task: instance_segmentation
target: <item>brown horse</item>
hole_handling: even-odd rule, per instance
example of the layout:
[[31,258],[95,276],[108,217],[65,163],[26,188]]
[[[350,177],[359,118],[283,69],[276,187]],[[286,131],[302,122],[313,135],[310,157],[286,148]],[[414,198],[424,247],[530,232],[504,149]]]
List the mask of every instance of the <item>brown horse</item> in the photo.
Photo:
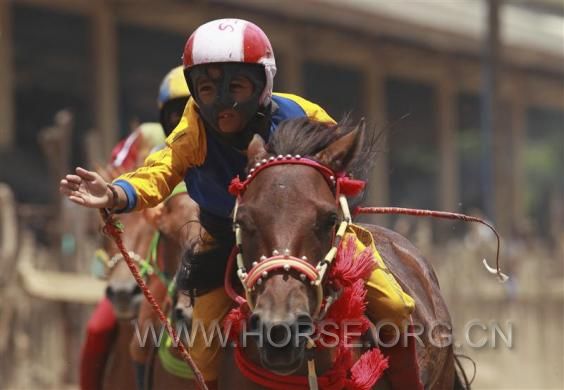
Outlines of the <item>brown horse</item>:
[[[322,168],[300,163],[268,164],[273,160],[297,161],[306,156],[334,172],[353,172],[356,176],[368,170],[377,137],[368,133],[364,126],[354,128],[346,125],[330,126],[301,119],[287,122],[280,126],[266,147],[260,136],[255,136],[248,149],[249,171],[253,181],[247,181],[236,208],[235,224],[240,228],[240,251],[244,257],[240,259],[239,271],[245,284],[251,278],[251,271],[262,256],[268,257],[265,262],[277,257],[279,253],[289,254],[295,264],[300,264],[299,257],[315,268],[331,249],[338,221],[347,219],[345,207],[340,208],[336,198],[335,177],[322,174]],[[420,337],[423,343],[417,346],[420,379],[426,389],[452,389],[458,386],[452,346],[444,341],[450,337],[450,319],[446,305],[441,295],[437,279],[430,265],[406,239],[391,231],[377,226],[366,226],[373,234],[376,246],[384,261],[401,285],[417,302],[412,321],[423,326],[426,331]],[[299,338],[304,325],[313,326],[320,302],[315,290],[305,277],[289,265],[265,273],[247,294],[248,299],[254,302],[248,326],[258,332],[283,327],[292,331],[291,340]],[[259,348],[251,339],[242,352],[251,363],[279,375],[308,375],[306,343],[299,340],[293,349],[281,348],[275,343],[269,341]],[[233,363],[233,350],[225,360],[218,387],[228,389],[259,389],[264,388],[243,375]],[[322,375],[334,366],[334,353],[330,348],[316,349],[314,353],[317,375]],[[384,379],[378,385],[387,386]],[[301,264],[301,269],[310,269]]]
[[[106,297],[110,301],[117,320],[117,326],[115,330],[115,335],[105,367],[103,385],[103,389],[122,389],[135,387],[135,379],[132,360],[129,351],[129,344],[134,333],[134,328],[131,321],[137,317],[143,297],[142,293],[138,286],[118,249],[112,241],[106,237],[104,247],[109,257],[107,268],[107,276],[108,282],[106,290]],[[151,239],[155,231],[145,220],[142,213],[130,213],[119,217],[125,228],[123,236],[124,244],[131,252],[132,257],[139,265],[144,259],[149,247]]]

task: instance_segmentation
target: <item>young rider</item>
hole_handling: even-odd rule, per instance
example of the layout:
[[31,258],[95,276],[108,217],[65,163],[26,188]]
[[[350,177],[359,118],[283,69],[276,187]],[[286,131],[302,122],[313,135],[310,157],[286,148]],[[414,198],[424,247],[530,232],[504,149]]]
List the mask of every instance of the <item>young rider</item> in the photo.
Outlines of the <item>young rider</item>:
[[[189,194],[199,206],[201,223],[208,233],[195,237],[197,251],[209,250],[209,238],[216,238],[231,230],[230,216],[235,200],[226,190],[232,178],[238,175],[243,177],[247,161],[245,151],[255,133],[267,140],[282,120],[305,117],[322,122],[334,123],[333,119],[319,106],[295,95],[272,93],[273,80],[276,72],[274,53],[266,35],[259,27],[247,21],[236,19],[220,19],[203,24],[188,38],[183,55],[184,72],[192,97],[188,102],[179,124],[167,139],[165,148],[149,156],[144,166],[109,184],[93,172],[78,168],[75,175],[68,175],[61,182],[61,192],[77,204],[97,208],[108,208],[116,212],[124,212],[152,207],[162,201],[180,181],[185,180]],[[368,294],[370,312],[374,308],[398,324],[408,320],[414,307],[413,299],[403,292],[393,277],[379,277]],[[202,321],[204,326],[223,317],[228,312],[232,303],[222,287],[198,297],[194,306],[193,321]],[[208,382],[217,380],[221,352],[218,340],[213,340],[211,346],[196,337],[190,352]],[[413,377],[409,388],[419,388],[415,366],[408,363],[409,373],[404,368],[395,377]],[[411,353],[404,359],[413,362],[412,348],[391,353]],[[391,366],[387,373],[394,374]]]

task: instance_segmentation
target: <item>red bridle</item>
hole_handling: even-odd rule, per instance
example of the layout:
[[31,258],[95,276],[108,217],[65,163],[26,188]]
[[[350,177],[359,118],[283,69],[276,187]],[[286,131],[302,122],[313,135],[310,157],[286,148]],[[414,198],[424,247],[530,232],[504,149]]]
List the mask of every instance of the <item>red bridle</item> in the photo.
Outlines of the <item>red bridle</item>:
[[[233,252],[232,256],[236,256],[237,266],[237,273],[245,291],[246,301],[252,310],[253,305],[252,294],[257,285],[261,284],[273,272],[281,270],[288,273],[292,272],[297,273],[302,281],[308,281],[316,289],[317,297],[317,307],[313,314],[315,318],[320,312],[324,297],[323,284],[325,275],[336,253],[351,218],[346,196],[354,196],[360,193],[366,185],[364,181],[352,179],[344,173],[336,173],[329,168],[311,159],[297,155],[279,156],[261,160],[250,170],[246,179],[242,181],[237,177],[233,179],[229,187],[229,192],[237,198],[233,216],[237,252]],[[241,231],[236,221],[239,202],[243,193],[254,179],[266,169],[278,165],[299,165],[313,167],[322,175],[335,195],[336,203],[340,204],[343,214],[343,220],[337,230],[332,247],[324,258],[315,266],[310,263],[306,257],[298,258],[289,254],[288,250],[281,254],[278,250],[274,250],[271,257],[263,256],[252,263],[252,267],[247,271],[243,256]],[[244,300],[240,297],[235,297],[241,304]]]

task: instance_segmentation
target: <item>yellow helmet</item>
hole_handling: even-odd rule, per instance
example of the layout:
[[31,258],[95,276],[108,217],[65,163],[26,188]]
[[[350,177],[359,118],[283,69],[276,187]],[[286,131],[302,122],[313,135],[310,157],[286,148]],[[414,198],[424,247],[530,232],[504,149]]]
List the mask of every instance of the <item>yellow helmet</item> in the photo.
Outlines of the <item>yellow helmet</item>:
[[160,121],[166,135],[169,135],[179,122],[182,115],[190,94],[184,75],[182,66],[178,66],[170,71],[163,80],[160,86],[158,100],[158,105],[160,113]]
[[190,94],[184,75],[182,66],[179,66],[172,69],[165,77],[161,83],[159,90],[158,105],[159,110],[163,108],[163,107],[168,101],[179,98],[188,98]]

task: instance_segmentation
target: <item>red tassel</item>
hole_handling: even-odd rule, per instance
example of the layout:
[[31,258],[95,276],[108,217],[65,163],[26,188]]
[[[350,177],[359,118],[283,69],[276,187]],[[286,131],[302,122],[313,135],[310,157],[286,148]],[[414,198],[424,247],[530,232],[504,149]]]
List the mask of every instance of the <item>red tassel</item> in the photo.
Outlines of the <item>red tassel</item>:
[[348,177],[342,177],[337,179],[339,183],[340,192],[344,195],[352,197],[357,195],[361,193],[365,187],[366,182],[361,180],[352,179]]
[[238,177],[233,178],[228,188],[229,193],[237,198],[241,192],[244,188],[244,183],[239,179],[239,175]]
[[[345,288],[341,296],[329,309],[326,319],[328,324],[334,322],[338,325],[338,329],[328,329],[334,334],[338,332],[339,339],[348,343],[352,342],[352,335],[358,334],[362,334],[368,330],[369,326],[369,322],[364,315],[366,304],[365,300],[366,296],[366,289],[364,285],[364,281],[359,279],[350,286]],[[321,332],[320,336],[327,345],[334,343],[333,336],[327,336]],[[346,328],[342,325],[346,323]]]
[[237,341],[240,334],[242,332],[244,323],[247,321],[247,314],[239,307],[233,309],[228,313],[223,322],[223,329],[228,332],[228,336],[229,340],[233,341]]
[[373,388],[382,375],[385,369],[388,368],[388,359],[384,357],[380,350],[376,348],[374,348],[369,351],[365,352],[355,364],[351,367],[351,379],[347,383],[346,389],[351,390],[368,390]]
[[339,248],[335,261],[330,270],[329,278],[342,287],[347,287],[360,279],[367,280],[372,272],[377,266],[372,252],[369,247],[355,257],[356,249],[355,238],[349,237]]

